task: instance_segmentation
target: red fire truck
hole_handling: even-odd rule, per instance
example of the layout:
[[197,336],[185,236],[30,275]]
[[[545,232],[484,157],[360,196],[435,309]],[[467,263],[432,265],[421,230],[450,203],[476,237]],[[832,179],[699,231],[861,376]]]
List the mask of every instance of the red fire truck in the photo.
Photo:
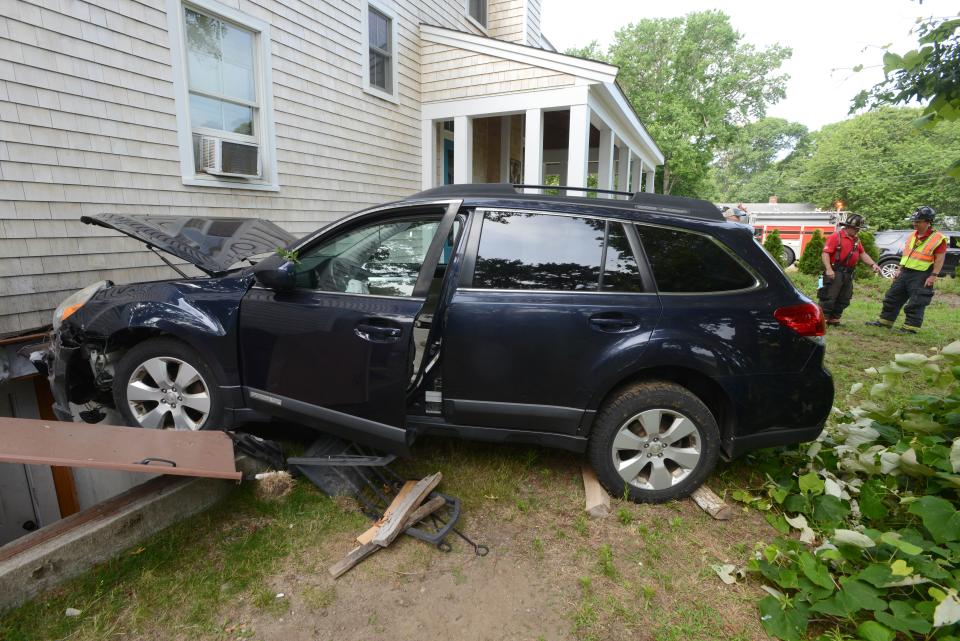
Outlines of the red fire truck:
[[[768,233],[774,229],[778,230],[784,247],[786,262],[788,266],[796,261],[801,255],[809,240],[816,230],[820,230],[823,235],[827,236],[835,231],[839,223],[845,219],[849,212],[843,210],[823,211],[817,209],[809,203],[742,203],[748,213],[748,224],[754,227],[755,234],[760,242],[765,241]],[[725,206],[736,206],[720,204],[721,208]]]

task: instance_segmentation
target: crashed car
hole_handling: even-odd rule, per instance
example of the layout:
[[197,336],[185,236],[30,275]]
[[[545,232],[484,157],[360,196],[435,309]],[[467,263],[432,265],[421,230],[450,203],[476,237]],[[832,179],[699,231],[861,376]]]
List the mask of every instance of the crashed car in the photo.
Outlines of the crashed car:
[[530,443],[585,453],[608,491],[640,501],[665,501],[687,495],[703,482],[720,457],[734,457],[751,449],[816,439],[834,400],[832,378],[824,368],[823,319],[818,307],[798,291],[743,225],[725,222],[716,207],[703,201],[643,193],[625,199],[527,194],[508,185],[462,185],[438,188],[351,215],[297,241],[267,220],[106,215],[83,217],[84,222],[114,229],[193,265],[206,274],[126,285],[99,282],[71,296],[55,310],[52,346],[45,357],[59,417],[95,420],[115,409],[129,426],[181,429],[234,428],[250,421],[289,420],[391,453],[407,454],[415,436],[429,434],[487,441]]

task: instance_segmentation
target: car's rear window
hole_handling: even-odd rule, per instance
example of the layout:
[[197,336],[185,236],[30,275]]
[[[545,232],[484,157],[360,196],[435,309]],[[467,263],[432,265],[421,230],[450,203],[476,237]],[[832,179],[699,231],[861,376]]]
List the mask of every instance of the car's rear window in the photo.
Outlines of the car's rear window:
[[659,291],[667,293],[702,292],[719,292],[746,289],[756,284],[756,278],[716,242],[708,236],[680,230],[644,225],[635,225],[639,234]]

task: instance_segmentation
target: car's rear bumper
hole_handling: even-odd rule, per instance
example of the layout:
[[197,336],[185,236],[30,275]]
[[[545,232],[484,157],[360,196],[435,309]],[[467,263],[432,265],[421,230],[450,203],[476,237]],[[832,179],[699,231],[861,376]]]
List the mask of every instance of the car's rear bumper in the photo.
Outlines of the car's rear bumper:
[[756,433],[732,438],[725,445],[725,454],[730,458],[735,458],[749,451],[769,447],[795,444],[815,440],[823,432],[825,421],[815,426],[802,428],[772,428]]

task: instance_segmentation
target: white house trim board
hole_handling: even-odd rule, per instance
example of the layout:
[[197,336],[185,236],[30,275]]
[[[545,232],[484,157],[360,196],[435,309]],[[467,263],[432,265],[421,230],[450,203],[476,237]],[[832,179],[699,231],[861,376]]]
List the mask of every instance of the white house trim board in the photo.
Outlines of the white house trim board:
[[466,116],[459,116],[454,119],[454,184],[465,184],[473,182],[473,170],[472,166],[473,152],[473,121]]
[[616,77],[618,67],[543,50],[421,23],[420,29],[422,41],[434,43],[498,57],[585,78],[597,82],[612,83]]
[[614,142],[616,137],[613,131],[608,128],[600,128],[598,156],[598,189],[613,190],[614,166]]
[[433,187],[437,169],[437,154],[438,150],[437,145],[438,140],[437,131],[437,124],[433,121],[424,119],[421,123],[421,138],[422,142],[421,153],[421,183],[422,189],[428,189]]
[[629,118],[627,113],[619,109],[617,105],[609,105],[605,99],[607,95],[603,85],[591,85],[589,95],[588,104],[598,119],[614,130],[618,137],[630,147],[650,165],[663,164],[663,154],[650,138],[630,109],[629,115],[634,117]]
[[653,140],[646,128],[637,116],[623,92],[615,82],[613,83],[604,83],[603,88],[607,98],[615,105],[617,113],[623,114],[624,119],[630,124],[630,126],[638,131],[639,136],[643,142],[643,146],[650,150],[656,162],[651,163],[657,165],[662,164],[664,160],[664,156],[662,152]]
[[421,110],[421,118],[427,120],[450,119],[460,116],[479,117],[525,113],[529,109],[538,108],[547,110],[567,108],[572,105],[586,104],[588,97],[588,87],[578,87],[574,86],[548,90],[504,94],[486,97],[424,103]]
[[588,162],[590,127],[590,108],[585,104],[570,106],[567,179],[566,186],[575,187],[586,187],[588,168]]
[[539,108],[527,109],[525,116],[524,139],[524,183],[532,185],[543,185],[543,111]]
[[[270,25],[265,22],[215,0],[195,0],[185,3],[180,0],[166,0],[166,7],[177,125],[177,137],[182,181],[184,185],[267,191],[279,191],[272,95],[272,70]],[[260,133],[258,137],[260,160],[263,176],[261,180],[239,181],[224,180],[196,172],[190,114],[183,12],[185,6],[192,7],[238,25],[255,33],[257,54],[255,74],[259,106],[256,127]]]

